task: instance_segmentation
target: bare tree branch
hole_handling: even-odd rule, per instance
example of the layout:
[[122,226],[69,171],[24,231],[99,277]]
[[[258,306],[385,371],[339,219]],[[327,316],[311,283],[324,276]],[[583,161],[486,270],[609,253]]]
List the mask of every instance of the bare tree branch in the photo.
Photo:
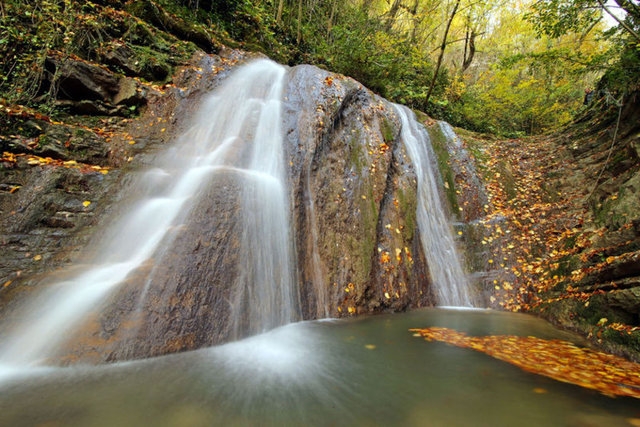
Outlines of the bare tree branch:
[[442,42],[440,48],[440,53],[437,62],[433,77],[428,91],[425,100],[425,104],[428,104],[428,102],[435,86],[440,68],[442,64],[443,59],[447,44],[447,40],[449,31],[452,23],[455,17],[461,2],[461,0],[457,0],[452,11],[450,15],[443,35]]
[[623,29],[639,42],[640,42],[640,35],[637,33],[628,25],[611,11],[602,0],[597,0],[597,1],[601,6],[603,10],[609,14],[612,18],[618,22]]

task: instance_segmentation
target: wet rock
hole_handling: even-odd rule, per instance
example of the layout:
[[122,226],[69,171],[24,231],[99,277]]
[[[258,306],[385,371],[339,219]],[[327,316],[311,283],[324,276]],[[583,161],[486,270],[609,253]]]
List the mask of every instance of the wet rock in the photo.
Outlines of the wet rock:
[[73,101],[90,100],[110,101],[118,91],[118,80],[113,73],[99,66],[85,61],[68,58],[64,58],[53,56],[49,56],[44,64],[49,74],[49,82],[56,85],[58,99],[65,99]]
[[[53,269],[68,261],[88,238],[82,232],[96,223],[94,212],[96,206],[104,199],[110,186],[111,178],[99,173],[84,173],[74,169],[27,166],[27,169],[0,170],[0,182],[10,183],[11,187],[20,186],[18,191],[0,191],[0,228],[4,231],[0,237],[0,246],[2,250],[2,261],[0,265],[0,284],[23,277]],[[92,205],[84,206],[85,200],[93,200]]]
[[605,299],[608,305],[612,307],[617,308],[628,313],[638,315],[640,312],[640,283],[636,283],[636,286],[629,289],[619,290],[607,293]]
[[354,81],[310,66],[298,66],[291,71],[284,108],[286,112],[285,131],[291,168],[292,197],[295,201],[296,237],[305,317],[339,316],[388,310],[398,310],[430,304],[431,299],[423,261],[415,235],[416,182],[412,167],[398,138],[399,122],[390,105]]
[[146,95],[147,89],[135,80],[130,78],[120,78],[118,93],[113,97],[113,103],[117,105],[136,106],[141,106],[146,104],[147,100]]
[[67,160],[74,160],[78,162],[92,164],[106,164],[110,149],[109,145],[104,138],[97,135],[93,132],[82,128],[63,125],[47,125],[43,134],[39,136],[37,145],[30,152],[45,157],[50,157],[54,159]]
[[[392,106],[353,80],[309,66],[291,68],[285,90],[284,115],[285,151],[293,224],[302,317],[308,319],[402,310],[433,304],[426,261],[419,242],[415,216],[417,176],[399,138],[400,123]],[[242,223],[237,221],[241,181],[232,173],[220,173],[203,192],[202,197],[185,213],[182,225],[172,228],[170,250],[158,252],[128,278],[101,310],[86,321],[68,349],[67,360],[75,360],[82,354],[92,361],[126,360],[194,349],[238,338],[229,322],[231,292],[244,263],[238,258]],[[147,143],[113,148],[110,156],[133,158],[137,167],[149,163],[158,149],[185,126],[180,119],[191,115],[204,94],[217,85],[245,55],[228,50],[224,57],[204,56],[193,58],[197,65],[177,74],[174,88],[151,97],[144,115],[127,129],[133,140]],[[22,206],[21,220],[12,223],[17,255],[26,241],[17,234],[51,236],[47,229],[72,234],[85,222],[95,221],[94,201],[89,198],[98,182],[78,177],[40,177],[41,181],[23,184],[26,190],[11,206]],[[90,137],[49,130],[51,153],[63,157],[66,150]],[[53,249],[47,256],[60,257]],[[126,175],[119,185],[126,188]],[[82,200],[92,200],[86,207]]]

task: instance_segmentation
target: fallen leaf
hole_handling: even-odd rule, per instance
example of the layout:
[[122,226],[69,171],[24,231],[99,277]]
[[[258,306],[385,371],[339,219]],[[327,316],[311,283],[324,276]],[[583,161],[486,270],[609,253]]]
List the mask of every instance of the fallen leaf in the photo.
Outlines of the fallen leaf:
[[615,395],[632,397],[640,399],[640,364],[632,362],[621,357],[578,346],[570,342],[561,340],[546,340],[530,336],[526,337],[505,335],[491,336],[471,336],[452,329],[440,327],[432,327],[421,329],[410,329],[411,332],[418,333],[428,341],[439,341],[463,348],[468,348],[482,352],[495,358],[514,365],[526,371],[582,387],[595,390],[609,396]]

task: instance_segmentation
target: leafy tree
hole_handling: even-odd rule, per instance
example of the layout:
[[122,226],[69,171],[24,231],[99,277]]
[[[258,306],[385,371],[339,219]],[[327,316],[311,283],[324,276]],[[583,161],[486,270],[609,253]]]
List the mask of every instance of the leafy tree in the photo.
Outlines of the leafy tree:
[[625,16],[621,18],[607,2],[602,0],[552,0],[550,1],[536,1],[532,6],[532,12],[527,14],[526,18],[533,22],[539,34],[545,34],[556,37],[572,32],[588,31],[596,23],[600,21],[605,13],[618,23],[621,29],[637,43],[640,43],[640,36],[638,32],[640,21],[640,6],[632,0],[615,0],[616,9],[622,12]]
[[556,0],[549,2],[536,2],[527,17],[534,25],[539,34],[543,35],[560,36],[569,32],[589,32],[596,22],[600,22],[604,16],[609,16],[611,20],[617,24],[605,34],[612,42],[616,51],[620,53],[617,61],[607,64],[605,75],[600,83],[601,88],[606,88],[613,91],[636,91],[640,75],[640,6],[637,1],[629,0],[614,0],[615,6],[601,0]]

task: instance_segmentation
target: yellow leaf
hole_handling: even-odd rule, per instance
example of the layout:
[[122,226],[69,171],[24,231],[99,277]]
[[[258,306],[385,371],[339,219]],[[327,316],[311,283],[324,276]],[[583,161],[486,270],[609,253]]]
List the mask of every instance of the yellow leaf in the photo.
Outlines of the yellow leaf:
[[88,207],[91,203],[92,202],[87,200],[82,203],[84,207]]
[[366,347],[365,348],[369,350],[372,350],[376,348],[376,346],[372,344],[368,344],[364,346]]
[[38,255],[40,254],[36,255],[33,258],[34,261],[40,261],[42,259],[42,255]]

